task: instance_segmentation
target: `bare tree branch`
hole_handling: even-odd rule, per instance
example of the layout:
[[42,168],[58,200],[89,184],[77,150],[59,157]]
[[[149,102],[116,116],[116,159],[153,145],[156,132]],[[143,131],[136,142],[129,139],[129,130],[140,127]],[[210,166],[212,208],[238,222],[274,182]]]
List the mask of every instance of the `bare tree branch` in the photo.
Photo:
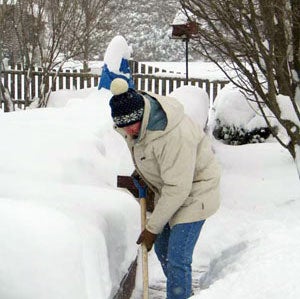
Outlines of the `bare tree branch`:
[[[199,33],[195,40],[198,45],[197,50],[207,58],[216,63],[219,67],[236,86],[256,99],[258,105],[267,123],[271,127],[268,119],[264,113],[264,106],[268,107],[286,131],[289,137],[288,144],[274,132],[273,133],[281,145],[288,149],[294,159],[297,153],[296,148],[300,146],[300,116],[299,112],[300,94],[300,0],[275,0],[271,1],[259,0],[180,0],[182,7],[186,11],[187,17],[194,17],[199,23]],[[289,119],[285,118],[278,101],[278,94],[285,95],[290,103],[296,118]],[[236,73],[234,77],[229,73],[227,65],[232,65]]]

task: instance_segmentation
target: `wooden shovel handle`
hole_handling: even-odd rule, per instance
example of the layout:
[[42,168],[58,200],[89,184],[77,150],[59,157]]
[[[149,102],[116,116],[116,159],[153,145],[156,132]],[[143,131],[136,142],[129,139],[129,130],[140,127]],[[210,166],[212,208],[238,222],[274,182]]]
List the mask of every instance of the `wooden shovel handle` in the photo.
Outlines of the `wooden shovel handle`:
[[[142,263],[143,283],[143,299],[148,299],[149,297],[149,292],[148,287],[149,289],[149,282],[148,284],[149,279],[148,274],[148,252],[145,244],[142,243]],[[146,199],[144,198],[140,198],[141,216],[141,230],[142,232],[145,228],[146,224]]]

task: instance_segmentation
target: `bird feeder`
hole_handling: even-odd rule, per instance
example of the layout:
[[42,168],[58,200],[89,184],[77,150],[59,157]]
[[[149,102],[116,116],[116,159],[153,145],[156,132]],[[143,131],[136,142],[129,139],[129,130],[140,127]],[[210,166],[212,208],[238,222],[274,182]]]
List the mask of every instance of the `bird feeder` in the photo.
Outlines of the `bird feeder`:
[[172,24],[172,38],[177,39],[189,39],[189,38],[194,36],[197,35],[198,31],[198,26],[196,22],[194,21],[187,21],[187,23],[181,24]]
[[198,32],[198,26],[197,22],[193,21],[188,21],[185,23],[180,23],[172,24],[172,39],[180,39],[185,42],[186,48],[186,85],[188,82],[188,43],[190,38],[196,36]]

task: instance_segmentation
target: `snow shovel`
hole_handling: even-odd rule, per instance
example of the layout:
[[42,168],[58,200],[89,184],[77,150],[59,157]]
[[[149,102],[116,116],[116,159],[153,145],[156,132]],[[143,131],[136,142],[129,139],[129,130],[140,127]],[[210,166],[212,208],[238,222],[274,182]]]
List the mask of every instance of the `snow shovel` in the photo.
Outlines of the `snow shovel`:
[[[149,282],[148,273],[148,251],[145,244],[142,243],[141,245],[142,249],[142,259],[143,287],[143,299],[148,299],[149,297],[149,293],[148,289],[149,287],[148,280]],[[140,197],[141,217],[141,230],[142,232],[145,228],[146,222],[146,200],[143,196],[141,199]]]
[[[118,176],[117,179],[117,186],[119,187],[128,189],[135,197],[140,199],[139,200],[141,213],[141,230],[142,232],[145,228],[146,222],[146,210],[147,212],[146,203],[146,199],[145,197],[141,197],[139,198],[139,193],[138,190],[135,185],[132,177],[130,176]],[[142,253],[142,264],[143,286],[143,299],[148,299],[149,297],[149,289],[148,264],[148,252],[145,244],[141,243]]]

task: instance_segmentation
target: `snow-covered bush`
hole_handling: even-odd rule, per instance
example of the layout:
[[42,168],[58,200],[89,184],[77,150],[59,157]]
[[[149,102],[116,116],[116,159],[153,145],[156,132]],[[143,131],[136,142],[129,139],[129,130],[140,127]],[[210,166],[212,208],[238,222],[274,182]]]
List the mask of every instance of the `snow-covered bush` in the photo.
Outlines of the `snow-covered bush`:
[[[244,94],[242,94],[240,90],[228,83],[218,94],[215,100],[212,110],[211,130],[215,138],[222,140],[228,144],[236,145],[252,143],[262,143],[271,135],[271,131],[264,119],[255,101],[247,100]],[[270,112],[266,108],[266,112],[270,117],[270,122],[272,123],[272,117]],[[276,127],[275,123],[273,127]]]
[[184,106],[184,110],[186,114],[190,116],[195,122],[203,128],[205,128],[208,119],[209,105],[209,97],[206,91],[199,87],[193,86],[189,86],[185,85],[178,88],[172,91],[169,96],[177,99]]

